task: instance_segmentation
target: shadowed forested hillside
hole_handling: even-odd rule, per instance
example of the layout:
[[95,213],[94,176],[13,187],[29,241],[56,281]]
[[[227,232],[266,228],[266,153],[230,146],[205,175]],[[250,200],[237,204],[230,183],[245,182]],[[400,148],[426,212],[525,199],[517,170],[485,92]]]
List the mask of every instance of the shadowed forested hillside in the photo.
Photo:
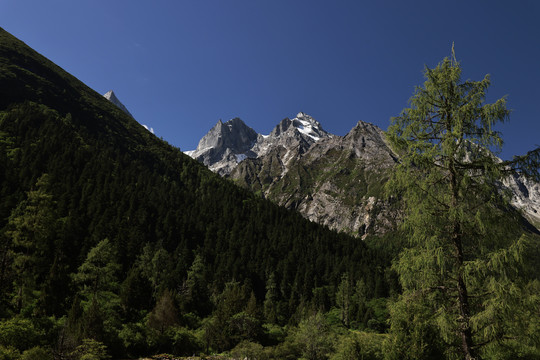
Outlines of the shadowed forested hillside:
[[[282,326],[295,324],[313,314],[347,307],[347,314],[335,315],[348,325],[384,328],[384,302],[368,302],[388,295],[392,281],[384,268],[388,260],[356,238],[333,232],[258,197],[213,174],[202,165],[156,137],[101,96],[6,32],[0,29],[0,265],[0,348],[6,354],[29,356],[32,352],[77,358],[102,346],[113,356],[131,356],[168,351],[180,354],[229,350],[241,342],[273,344],[283,341],[286,332]],[[338,291],[347,291],[346,305],[335,299]]]

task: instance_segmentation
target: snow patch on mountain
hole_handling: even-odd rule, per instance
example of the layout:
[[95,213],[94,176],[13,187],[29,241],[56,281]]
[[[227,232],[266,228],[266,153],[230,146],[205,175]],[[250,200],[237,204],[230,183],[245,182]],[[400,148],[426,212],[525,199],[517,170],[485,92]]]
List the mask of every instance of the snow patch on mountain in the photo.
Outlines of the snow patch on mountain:
[[145,129],[149,131],[153,134],[155,134],[154,131],[155,130],[151,127],[146,126],[148,125],[143,124],[142,125]]
[[322,130],[320,124],[311,117],[300,111],[293,120],[293,125],[303,134],[310,137],[315,141],[319,141],[321,139],[320,132]]
[[249,157],[245,154],[237,154],[235,155],[236,157],[237,163],[239,163]]

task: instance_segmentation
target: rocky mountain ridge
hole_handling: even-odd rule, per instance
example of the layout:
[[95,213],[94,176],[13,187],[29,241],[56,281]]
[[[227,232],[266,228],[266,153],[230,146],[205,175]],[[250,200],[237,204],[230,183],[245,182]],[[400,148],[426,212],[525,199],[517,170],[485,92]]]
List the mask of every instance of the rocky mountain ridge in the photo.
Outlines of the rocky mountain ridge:
[[246,159],[255,159],[265,156],[276,149],[280,149],[280,159],[285,164],[298,154],[304,153],[314,143],[322,139],[334,137],[323,129],[320,123],[307,114],[300,112],[293,119],[285,118],[275,127],[269,135],[259,134],[249,127],[239,118],[232,119],[224,123],[220,120],[200,141],[196,149],[185,153],[209,167],[213,171],[223,175],[228,175],[241,162]]
[[[224,123],[220,121],[202,138],[197,149],[185,153],[202,162],[212,170],[231,179],[241,186],[248,188],[260,195],[290,209],[295,209],[312,221],[364,238],[369,235],[381,235],[394,228],[400,216],[383,195],[383,187],[398,159],[386,142],[383,130],[372,124],[360,121],[344,136],[333,135],[323,130],[319,122],[302,112],[292,119],[284,118],[268,136],[258,134],[241,120],[237,118]],[[503,185],[512,193],[511,204],[522,211],[524,216],[538,228],[540,224],[540,185],[516,175],[507,179]]]
[[376,233],[381,234],[391,229],[395,215],[388,203],[383,201],[382,186],[390,174],[390,170],[396,161],[396,157],[385,141],[383,131],[375,125],[360,121],[346,136],[330,136],[315,142],[305,152],[292,155],[286,165],[281,160],[279,147],[270,151],[261,158],[242,162],[231,172],[230,177],[240,185],[249,188],[267,198],[285,207],[297,210],[310,220],[326,225],[331,228],[363,237]]
[[364,237],[368,234],[383,233],[393,227],[390,220],[393,216],[387,203],[383,201],[382,185],[389,176],[389,171],[396,162],[396,157],[386,143],[383,131],[375,125],[360,121],[346,136],[333,135],[324,130],[319,122],[301,111],[293,118],[285,118],[267,135],[258,134],[239,119],[233,119],[225,123],[219,121],[200,141],[196,150],[186,153],[220,174],[231,178],[238,184],[288,208],[297,210],[312,221],[324,224],[332,228]]

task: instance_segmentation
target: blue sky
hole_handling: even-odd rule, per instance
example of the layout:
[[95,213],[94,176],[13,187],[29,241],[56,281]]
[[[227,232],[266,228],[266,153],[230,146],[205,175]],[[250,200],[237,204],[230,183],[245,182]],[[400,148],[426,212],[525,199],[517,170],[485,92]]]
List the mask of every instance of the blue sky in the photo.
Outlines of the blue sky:
[[540,0],[505,1],[484,0],[450,1],[418,1],[214,0],[108,0],[0,0],[0,26],[7,30],[102,94],[112,89],[138,121],[154,128],[157,135],[183,150],[194,150],[199,139],[220,119],[241,118],[258,132],[267,134],[282,119],[303,111],[315,117],[327,131],[344,136],[360,119],[387,129],[391,116],[398,116],[417,86],[423,83],[423,65],[433,67],[450,52],[453,41],[458,59],[462,62],[464,79],[479,80],[487,73],[491,74],[492,84],[487,98],[492,101],[507,94],[512,114],[509,122],[501,127],[506,144],[502,156],[506,158],[528,151],[540,144],[540,13]]

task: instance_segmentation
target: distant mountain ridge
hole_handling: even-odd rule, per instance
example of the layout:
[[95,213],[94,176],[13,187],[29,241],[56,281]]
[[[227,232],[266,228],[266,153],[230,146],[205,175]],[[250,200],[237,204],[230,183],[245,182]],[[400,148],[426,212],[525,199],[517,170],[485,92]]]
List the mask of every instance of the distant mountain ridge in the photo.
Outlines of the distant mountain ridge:
[[275,148],[281,148],[285,151],[281,159],[286,163],[297,154],[305,152],[312,144],[321,139],[334,136],[324,130],[318,121],[300,111],[294,119],[285,118],[275,127],[269,135],[258,134],[252,128],[248,126],[239,118],[232,119],[224,123],[220,120],[200,141],[196,149],[185,153],[208,166],[211,170],[222,175],[227,175],[242,161],[248,158],[253,159],[264,156]]
[[269,135],[258,134],[241,120],[236,118],[225,123],[219,121],[200,141],[197,149],[185,153],[203,163],[215,172],[233,179],[236,183],[288,208],[298,210],[307,218],[335,229],[363,237],[369,234],[384,233],[393,227],[388,219],[396,216],[390,214],[390,208],[383,200],[381,185],[387,180],[389,170],[397,159],[385,142],[383,130],[374,125],[360,121],[344,138],[327,132],[316,119],[300,111],[294,118],[285,118],[276,125]]
[[[232,179],[239,185],[250,189],[258,194],[290,209],[295,209],[308,219],[363,238],[369,235],[382,235],[395,228],[399,215],[385,199],[382,187],[389,177],[394,165],[399,161],[398,157],[386,143],[384,131],[375,125],[361,121],[345,136],[334,135],[324,130],[320,123],[301,111],[293,119],[285,118],[267,135],[258,134],[241,120],[236,118],[225,123],[219,121],[201,140],[197,149],[185,153],[203,163],[215,172]],[[522,211],[524,216],[538,228],[540,224],[540,185],[518,176],[508,177],[504,185],[511,193],[511,204]]]

